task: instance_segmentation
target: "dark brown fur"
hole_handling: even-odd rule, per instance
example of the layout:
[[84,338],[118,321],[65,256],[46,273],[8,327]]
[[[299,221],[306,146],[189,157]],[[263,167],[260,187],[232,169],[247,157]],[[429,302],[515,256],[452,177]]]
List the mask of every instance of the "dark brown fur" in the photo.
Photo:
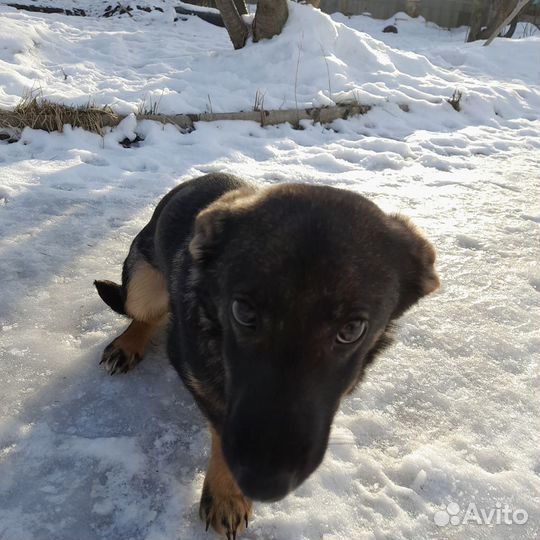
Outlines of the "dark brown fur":
[[247,524],[252,500],[277,500],[296,487],[316,469],[325,454],[330,427],[341,398],[361,381],[367,365],[391,342],[392,323],[419,299],[438,288],[434,248],[406,218],[384,214],[375,204],[354,193],[329,187],[288,184],[259,188],[229,175],[212,174],[182,184],[163,198],[147,226],[136,236],[124,265],[122,284],[95,282],[100,296],[115,311],[128,314],[135,322],[105,349],[102,361],[111,373],[127,371],[136,365],[157,326],[169,313],[168,356],[211,425],[212,452],[200,505],[200,516],[219,533],[234,538]]

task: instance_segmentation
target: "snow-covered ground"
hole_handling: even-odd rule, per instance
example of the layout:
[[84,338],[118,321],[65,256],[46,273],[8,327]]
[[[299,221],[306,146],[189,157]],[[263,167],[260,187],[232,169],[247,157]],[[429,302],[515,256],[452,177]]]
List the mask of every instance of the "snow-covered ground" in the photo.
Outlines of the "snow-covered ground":
[[[298,181],[344,187],[368,195],[387,211],[401,211],[421,225],[438,249],[442,288],[403,318],[397,344],[373,366],[364,384],[339,410],[324,464],[294,493],[276,504],[258,504],[245,538],[404,539],[537,539],[540,525],[539,332],[540,315],[539,98],[540,39],[498,40],[488,47],[464,43],[464,29],[448,32],[411,19],[399,23],[400,34],[381,34],[383,21],[335,15],[334,20],[308,7],[291,5],[291,19],[281,37],[234,52],[224,31],[193,18],[174,22],[170,11],[106,19],[27,14],[0,5],[0,107],[12,107],[29,88],[60,102],[109,104],[126,113],[151,102],[167,113],[251,109],[257,89],[264,94],[266,108],[336,102],[351,96],[376,106],[367,115],[326,126],[304,124],[305,130],[237,122],[199,123],[193,133],[181,134],[174,127],[130,119],[103,137],[67,127],[63,134],[24,130],[19,143],[0,143],[0,533],[3,540],[213,538],[199,522],[197,508],[208,455],[208,434],[202,417],[165,357],[162,337],[142,364],[129,375],[110,377],[98,365],[101,350],[125,324],[100,302],[92,286],[93,278],[117,279],[130,241],[147,220],[158,198],[180,181],[208,171],[229,171],[263,183]],[[485,523],[492,509],[492,525],[462,522],[472,502]],[[445,102],[456,88],[463,92],[460,113]],[[136,133],[145,140],[125,149],[117,142]],[[497,523],[508,506],[513,524]]]

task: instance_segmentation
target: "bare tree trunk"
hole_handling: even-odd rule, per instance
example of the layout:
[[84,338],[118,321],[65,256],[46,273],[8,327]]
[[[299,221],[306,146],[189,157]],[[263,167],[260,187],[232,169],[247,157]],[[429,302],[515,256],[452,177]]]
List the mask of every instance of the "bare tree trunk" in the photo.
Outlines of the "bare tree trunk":
[[[253,22],[252,28],[253,32],[253,41],[256,42],[262,39],[268,39],[276,35],[280,34],[288,18],[288,11],[287,0],[258,0],[256,12]],[[248,36],[248,29],[242,20],[242,15],[247,14],[247,6],[245,0],[215,0],[216,6],[220,12],[225,26],[235,49],[243,48]]]
[[418,17],[420,13],[420,0],[406,0],[405,5],[405,11],[407,15],[414,18]]
[[280,34],[288,18],[288,11],[287,0],[258,0],[257,8],[253,24],[253,41],[257,42],[261,39],[268,39],[276,35]]
[[495,29],[491,28],[491,34],[488,39],[484,44],[486,46],[492,42],[502,29],[503,27],[512,22],[513,19],[517,17],[520,11],[528,4],[530,0],[518,0],[517,4],[516,4],[511,12],[506,14],[506,17],[502,20],[498,19],[497,25]]
[[236,4],[237,2],[241,4],[245,7],[243,0],[216,0],[216,5],[222,15],[223,21],[235,49],[241,48],[244,46],[248,36],[248,30],[239,12]]
[[517,0],[492,0],[490,3],[490,8],[485,30],[481,32],[480,39],[486,39],[493,31],[515,6]]
[[234,0],[234,3],[238,12],[240,15],[244,15],[248,13],[247,5],[245,1],[246,0]]
[[491,0],[486,4],[485,0],[474,0],[473,8],[469,33],[467,40],[469,42],[481,39],[486,39],[498,34],[502,27],[513,19],[505,23],[505,21],[514,10],[516,16],[527,3],[520,0]]
[[478,40],[481,31],[487,17],[487,13],[486,4],[485,0],[473,0],[473,4],[472,8],[469,32],[467,38],[467,42],[470,42]]
[[518,17],[515,17],[510,23],[509,27],[505,34],[500,37],[508,38],[511,38],[514,34],[517,27],[518,19]]

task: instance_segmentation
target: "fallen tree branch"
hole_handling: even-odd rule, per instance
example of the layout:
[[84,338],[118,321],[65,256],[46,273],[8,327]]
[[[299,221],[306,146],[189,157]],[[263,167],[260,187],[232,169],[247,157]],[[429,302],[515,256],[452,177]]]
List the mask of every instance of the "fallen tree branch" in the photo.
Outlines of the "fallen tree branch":
[[[178,6],[174,8],[177,14],[181,15],[196,16],[207,22],[216,26],[225,27],[221,14],[215,9],[201,7],[199,9],[195,3],[193,9],[188,7]],[[7,3],[6,5],[13,8],[24,11],[52,14],[61,14],[69,16],[80,16],[84,17],[88,15],[83,9],[66,9],[46,6],[32,5],[17,3]],[[108,18],[114,15],[129,14],[135,9],[130,6],[125,7],[118,3],[115,6],[109,5],[100,16]],[[163,12],[163,8],[159,7],[150,8],[137,5],[134,8],[146,12],[157,11]]]
[[[42,99],[23,100],[13,111],[0,109],[0,128],[9,128],[22,129],[26,127],[48,131],[62,131],[63,126],[67,124],[101,134],[104,128],[117,126],[126,116],[117,114],[107,107],[102,108],[90,106],[84,107],[73,107],[55,104]],[[233,112],[166,115],[162,114],[136,114],[137,120],[151,120],[166,124],[173,124],[184,130],[193,130],[195,122],[206,122],[230,120],[254,121],[262,126],[289,123],[298,128],[300,120],[310,120],[315,123],[327,124],[337,119],[343,119],[367,113],[371,109],[370,105],[355,103],[325,107],[317,107],[298,109],[264,110]]]
[[[76,8],[74,9],[66,9],[47,6],[32,5],[16,3],[6,3],[5,5],[19,10],[50,14],[61,14],[69,16],[80,16],[84,17],[89,15],[85,10]],[[116,15],[126,14],[131,16],[131,12],[135,9],[146,12],[156,11],[163,12],[163,8],[159,7],[148,7],[136,5],[134,8],[130,6],[125,7],[119,3],[115,5],[110,5],[105,8],[104,12],[96,16],[109,17]],[[193,13],[202,17],[199,13],[194,11]]]
[[221,16],[218,12],[208,10],[194,9],[185,8],[182,6],[175,6],[175,11],[180,15],[185,15],[196,16],[209,23],[221,27],[226,27]]
[[[342,119],[367,113],[371,109],[370,105],[353,104],[339,105],[328,107],[319,107],[299,109],[267,110],[215,113],[206,113],[171,116],[167,117],[180,127],[192,127],[195,122],[207,122],[227,120],[238,120],[259,122],[261,126],[287,123],[297,126],[300,120],[310,120],[316,123],[329,123],[337,119]],[[150,117],[152,115],[145,115],[145,119],[158,120],[163,115],[157,115],[158,118]]]
[[81,9],[75,9],[71,10],[69,9],[57,8],[45,6],[41,6],[21,4],[15,3],[7,3],[6,5],[14,8],[19,10],[23,10],[32,12],[49,13],[49,14],[54,13],[62,14],[72,16],[86,16],[85,10]]

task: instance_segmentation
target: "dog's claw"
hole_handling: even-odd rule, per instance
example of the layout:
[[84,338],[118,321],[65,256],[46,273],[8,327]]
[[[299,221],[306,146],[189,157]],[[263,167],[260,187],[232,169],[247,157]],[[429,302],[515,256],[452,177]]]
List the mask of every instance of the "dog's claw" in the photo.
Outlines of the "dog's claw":
[[104,364],[110,375],[113,375],[119,373],[126,373],[140,362],[142,358],[140,354],[136,353],[132,353],[124,350],[118,346],[113,342],[105,348],[99,365]]
[[246,513],[244,517],[245,523],[245,527],[247,530],[248,526],[248,516]]
[[204,485],[199,508],[199,515],[205,526],[205,531],[209,531],[210,526],[219,534],[228,540],[235,540],[244,529],[244,523],[247,523],[251,507],[251,501],[243,497],[236,494],[232,495],[225,494],[219,497],[212,495],[207,485]]

